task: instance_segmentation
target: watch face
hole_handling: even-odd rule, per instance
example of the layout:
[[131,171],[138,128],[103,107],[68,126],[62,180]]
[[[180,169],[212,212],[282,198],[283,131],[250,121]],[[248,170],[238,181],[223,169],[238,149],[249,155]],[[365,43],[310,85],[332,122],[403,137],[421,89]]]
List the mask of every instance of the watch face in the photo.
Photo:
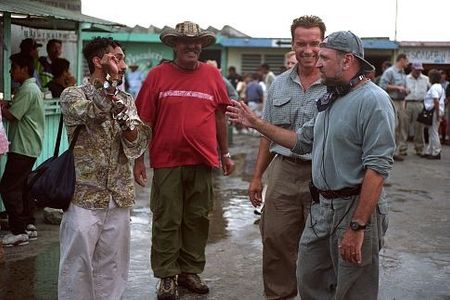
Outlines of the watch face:
[[103,86],[104,89],[106,89],[110,88],[111,85],[110,84],[108,81],[104,81]]
[[350,224],[350,228],[355,231],[361,230],[366,228],[366,225],[362,225],[356,222],[352,221]]

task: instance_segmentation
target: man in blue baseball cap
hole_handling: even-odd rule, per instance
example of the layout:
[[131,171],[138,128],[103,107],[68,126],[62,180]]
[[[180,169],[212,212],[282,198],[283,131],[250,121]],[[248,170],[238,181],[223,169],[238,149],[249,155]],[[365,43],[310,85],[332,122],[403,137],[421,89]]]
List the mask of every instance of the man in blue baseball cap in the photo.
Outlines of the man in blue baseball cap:
[[365,299],[376,300],[378,295],[379,254],[387,226],[387,205],[383,189],[383,183],[392,168],[395,145],[395,117],[393,105],[387,93],[366,78],[365,73],[374,68],[364,57],[364,52],[361,39],[349,31],[340,31],[330,34],[320,45],[319,58],[315,66],[320,70],[322,81],[327,87],[328,93],[317,101],[318,115],[295,132],[272,125],[254,116],[244,103],[234,102],[227,114],[231,120],[256,129],[268,138],[298,154],[306,153],[312,150],[312,182],[310,187],[313,204],[300,243],[297,275],[301,299]]

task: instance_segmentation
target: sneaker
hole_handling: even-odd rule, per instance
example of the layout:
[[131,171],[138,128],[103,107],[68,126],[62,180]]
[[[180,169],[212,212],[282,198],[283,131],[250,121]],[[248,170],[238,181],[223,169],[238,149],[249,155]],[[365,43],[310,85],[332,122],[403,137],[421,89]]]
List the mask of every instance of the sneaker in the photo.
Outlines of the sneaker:
[[429,155],[425,158],[430,159],[435,159],[440,160],[441,158],[441,154],[439,153],[436,155]]
[[11,233],[9,234],[7,234],[2,240],[2,244],[6,247],[18,246],[25,245],[29,243],[29,238],[27,234],[19,234],[15,235]]
[[28,224],[25,231],[29,238],[29,240],[37,240],[38,232],[37,234],[37,229],[34,224]]
[[37,229],[34,224],[29,224],[26,226],[26,230],[33,231],[37,231]]
[[173,276],[174,277],[169,277],[163,278],[161,279],[157,294],[157,299],[160,300],[176,300],[177,298],[178,293],[177,289],[177,285],[175,277]]
[[197,274],[187,273],[181,273],[178,277],[178,285],[186,288],[192,292],[194,292],[200,294],[205,294],[209,292],[209,288],[208,287],[200,278]]

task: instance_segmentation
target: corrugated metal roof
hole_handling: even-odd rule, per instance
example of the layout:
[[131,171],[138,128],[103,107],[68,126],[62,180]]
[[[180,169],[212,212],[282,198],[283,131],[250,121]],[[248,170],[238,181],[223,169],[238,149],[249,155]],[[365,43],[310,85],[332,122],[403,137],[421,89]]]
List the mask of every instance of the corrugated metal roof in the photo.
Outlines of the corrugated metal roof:
[[85,15],[75,11],[72,11],[46,5],[42,3],[33,1],[1,0],[0,3],[0,12],[8,12],[12,14],[19,14],[27,17],[12,17],[10,23],[34,28],[68,30],[76,30],[78,23],[82,22],[101,25],[112,26],[122,26],[124,25],[113,22]]
[[399,48],[399,46],[397,42],[389,40],[388,38],[362,38],[363,45],[364,49],[369,49],[390,50],[394,50]]
[[[220,43],[225,47],[234,47],[257,48],[278,48],[285,47],[289,48],[291,45],[291,39],[261,38],[223,38]],[[398,42],[391,41],[387,38],[362,38],[364,49],[374,49],[387,50],[398,49],[399,47]]]
[[437,48],[442,47],[450,47],[450,42],[446,42],[432,41],[429,42],[425,41],[403,41],[399,43],[401,47],[433,47]]
[[265,48],[272,48],[273,46],[273,42],[272,44],[273,39],[267,38],[226,38],[224,37],[219,43],[225,47],[232,47]]

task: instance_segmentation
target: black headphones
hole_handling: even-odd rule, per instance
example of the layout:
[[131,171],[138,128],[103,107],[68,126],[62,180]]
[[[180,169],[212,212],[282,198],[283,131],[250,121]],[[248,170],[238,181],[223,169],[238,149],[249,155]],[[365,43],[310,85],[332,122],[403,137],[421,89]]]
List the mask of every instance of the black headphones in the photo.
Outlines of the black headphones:
[[365,79],[365,75],[361,72],[359,72],[346,84],[342,84],[334,86],[327,86],[327,93],[320,98],[316,101],[316,105],[319,112],[326,110],[337,98],[342,97],[349,93],[353,87],[361,81]]

